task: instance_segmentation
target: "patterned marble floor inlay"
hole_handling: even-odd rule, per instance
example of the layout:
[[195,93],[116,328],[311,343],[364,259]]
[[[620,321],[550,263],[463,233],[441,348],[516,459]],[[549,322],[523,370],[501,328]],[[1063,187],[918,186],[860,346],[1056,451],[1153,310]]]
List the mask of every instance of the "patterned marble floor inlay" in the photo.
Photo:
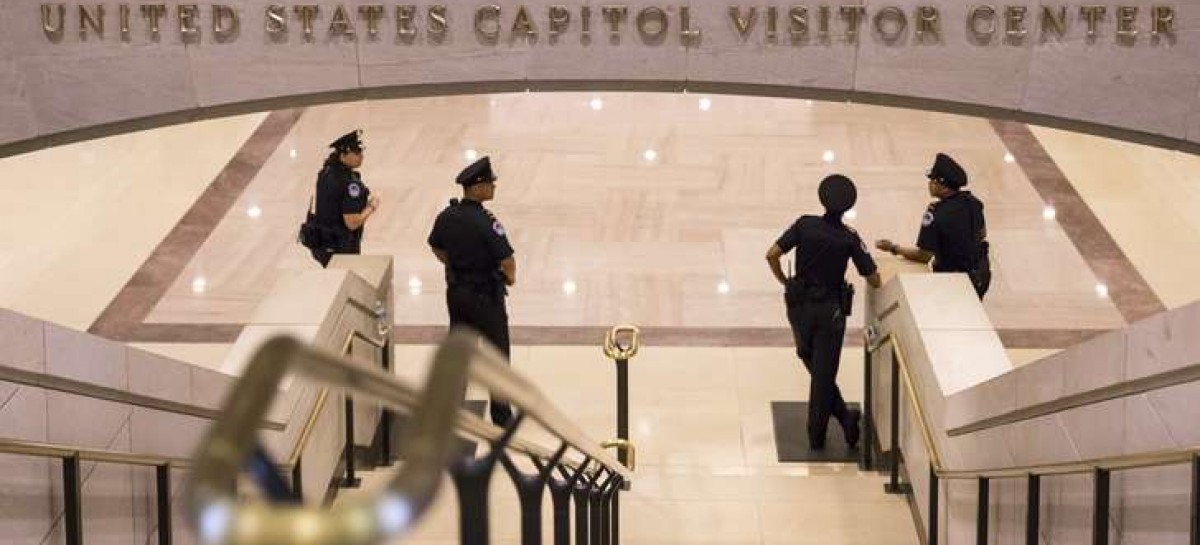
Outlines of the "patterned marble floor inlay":
[[[231,343],[266,290],[282,275],[315,266],[293,237],[330,135],[364,127],[369,150],[363,176],[385,204],[368,228],[365,251],[396,257],[396,342],[414,344],[436,342],[445,332],[441,274],[423,242],[432,217],[456,190],[449,180],[473,155],[491,154],[502,179],[493,210],[505,221],[517,251],[521,280],[509,299],[515,345],[594,345],[609,325],[626,322],[642,325],[647,341],[664,346],[791,346],[778,289],[764,266],[761,253],[798,212],[817,211],[815,185],[829,171],[847,172],[860,184],[860,201],[853,224],[866,238],[910,239],[926,202],[923,175],[934,152],[949,151],[969,167],[973,190],[986,201],[997,275],[985,306],[1007,347],[1062,348],[1162,307],[1087,207],[1023,125],[880,107],[733,96],[714,99],[712,111],[699,112],[685,95],[559,93],[449,97],[341,104],[272,113],[90,329],[121,341]],[[848,345],[860,344],[861,311],[854,312],[847,331]],[[1045,201],[1059,206],[1059,221],[1048,221],[1039,214]],[[898,266],[890,255],[876,255],[886,276]],[[1098,277],[1110,285],[1111,298],[1092,293]],[[588,107],[593,97],[604,97],[604,115]],[[195,278],[208,278],[203,294],[191,289]]]
[[259,172],[266,160],[279,146],[303,113],[303,108],[272,112],[249,138],[179,222],[168,234],[91,327],[89,332],[122,341],[165,342],[230,342],[241,330],[241,324],[195,326],[191,324],[145,324],[145,319],[183,269]]

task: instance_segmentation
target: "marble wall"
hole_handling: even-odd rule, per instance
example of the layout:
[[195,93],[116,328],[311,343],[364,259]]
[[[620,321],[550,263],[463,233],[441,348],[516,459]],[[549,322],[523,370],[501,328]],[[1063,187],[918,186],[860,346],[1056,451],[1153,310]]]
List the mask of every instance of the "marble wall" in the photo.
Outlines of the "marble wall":
[[[80,3],[14,0],[0,4],[0,153],[39,147],[66,140],[193,118],[281,105],[368,97],[464,91],[579,88],[678,89],[790,95],[902,104],[1040,121],[1149,140],[1160,145],[1187,148],[1200,140],[1200,2],[1189,0],[1173,3],[1126,0],[1121,5],[1136,9],[1134,37],[1118,37],[1120,6],[1107,4],[1093,36],[1078,4],[1026,2],[1022,38],[1006,35],[1006,6],[997,6],[995,33],[981,34],[968,29],[972,5],[909,0],[863,1],[862,20],[853,34],[840,5],[806,4],[808,32],[792,36],[790,7],[730,3],[626,4],[615,33],[603,6],[542,0],[498,3],[498,18],[484,17],[484,29],[498,29],[494,40],[476,30],[479,2],[443,1],[446,31],[437,33],[431,4],[414,4],[410,21],[398,4],[387,4],[376,18],[359,9],[368,4],[313,1],[312,34],[306,34],[298,3],[280,3],[287,30],[272,34],[267,0],[225,0],[230,12],[200,3],[193,25],[177,5],[168,5],[154,33],[141,5],[116,1]],[[1174,9],[1171,32],[1151,33],[1155,5]],[[1061,35],[1043,28],[1043,9],[1065,9],[1065,30]],[[937,29],[917,33],[924,7],[937,8]],[[570,18],[560,32],[551,21],[553,5],[563,5]],[[104,33],[86,23],[100,18],[96,6],[104,6]],[[237,15],[238,29],[218,32],[215,23],[229,28],[230,13]],[[821,31],[824,10],[828,10],[828,32]],[[585,9],[591,12],[584,32]]]
[[[207,408],[216,408],[234,378],[5,310],[0,311],[0,365],[57,376]],[[189,457],[206,428],[207,420],[8,383],[0,382],[0,438],[183,458]],[[81,468],[85,533],[90,543],[121,544],[144,542],[156,531],[155,469],[84,461]],[[59,518],[63,510],[61,463],[56,459],[0,454],[0,542],[15,543],[62,542],[64,530]],[[178,471],[173,473],[177,490],[184,474]]]
[[[902,276],[879,292],[875,308],[884,309],[897,302],[899,309],[885,318],[883,327],[898,337],[913,374],[914,387],[920,392],[944,470],[981,470],[1085,460],[1195,446],[1198,438],[1193,424],[1200,415],[1194,403],[1200,384],[1193,382],[1097,403],[950,438],[948,430],[1015,409],[1163,372],[1182,370],[1195,366],[1200,347],[1193,334],[1200,319],[1200,303],[1161,314],[1016,369],[1002,371],[1003,353],[981,341],[959,342],[940,329],[938,324],[972,324],[974,297],[967,286],[953,286],[954,278],[944,275]],[[1190,466],[1178,465],[1113,473],[1109,517],[1112,543],[1187,543]],[[1041,533],[1044,544],[1090,543],[1093,482],[1091,475],[1043,477],[1041,488]],[[989,506],[991,543],[1021,543],[1024,538],[1026,481],[1020,478],[992,481]],[[944,542],[969,541],[976,531],[976,481],[943,481],[940,485],[940,532]],[[911,405],[902,404],[900,440],[922,520],[928,520],[928,455]],[[890,441],[886,420],[891,356],[885,351],[874,361],[873,384],[881,444],[886,448]],[[927,306],[942,310],[935,314],[922,310]]]

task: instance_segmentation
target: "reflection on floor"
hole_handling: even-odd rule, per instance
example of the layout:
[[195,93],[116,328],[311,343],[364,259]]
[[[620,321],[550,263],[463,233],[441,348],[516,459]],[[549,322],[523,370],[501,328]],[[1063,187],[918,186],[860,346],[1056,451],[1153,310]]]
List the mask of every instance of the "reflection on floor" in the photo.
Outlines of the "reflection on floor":
[[[927,200],[922,177],[934,152],[948,151],[961,158],[973,175],[972,188],[988,202],[990,236],[996,249],[997,276],[987,305],[997,327],[1104,329],[1125,323],[1109,299],[1095,295],[1096,278],[1057,223],[1042,217],[1043,202],[1018,166],[1004,161],[1006,150],[985,120],[866,106],[721,96],[708,112],[697,109],[692,98],[674,95],[605,94],[602,112],[586,107],[590,94],[475,96],[359,103],[310,108],[149,316],[151,323],[236,323],[245,320],[272,281],[288,271],[315,265],[293,242],[296,221],[305,206],[328,138],[356,125],[365,128],[368,147],[364,178],[385,204],[368,229],[366,250],[397,256],[397,283],[410,291],[398,299],[399,324],[438,324],[444,321],[440,268],[424,244],[431,218],[458,189],[449,181],[466,162],[467,151],[492,155],[501,179],[493,209],[505,224],[517,250],[522,279],[509,300],[514,325],[607,325],[628,320],[647,326],[718,327],[784,327],[778,291],[760,256],[797,214],[817,210],[815,187],[822,175],[841,170],[859,181],[861,198],[853,225],[867,237],[912,238]],[[193,289],[202,277],[204,290]]]

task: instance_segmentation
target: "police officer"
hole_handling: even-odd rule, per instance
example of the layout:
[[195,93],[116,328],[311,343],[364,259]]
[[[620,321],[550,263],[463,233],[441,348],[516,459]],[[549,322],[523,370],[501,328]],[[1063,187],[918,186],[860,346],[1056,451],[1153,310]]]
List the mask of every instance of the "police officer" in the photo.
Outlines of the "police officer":
[[[797,354],[811,375],[808,422],[808,433],[811,449],[824,449],[828,420],[832,416],[841,424],[846,442],[853,448],[859,439],[860,410],[848,410],[836,381],[847,318],[854,291],[844,279],[849,261],[853,261],[858,273],[866,278],[871,287],[878,288],[881,284],[876,265],[856,232],[842,223],[842,215],[854,205],[857,195],[853,182],[844,175],[834,174],[823,179],[819,187],[819,198],[826,211],[822,216],[805,215],[794,222],[768,250],[766,257],[771,272],[784,287],[788,318],[796,345]],[[787,278],[780,264],[781,256],[795,248],[797,268],[795,276]]]
[[[511,353],[505,299],[507,286],[515,285],[516,278],[516,261],[504,227],[492,213],[483,207],[483,203],[494,198],[496,177],[486,156],[466,167],[455,180],[463,188],[463,199],[455,199],[438,215],[427,241],[438,260],[444,264],[447,284],[447,299],[450,327],[469,326],[477,330],[509,359]],[[493,423],[503,426],[512,418],[512,411],[507,404],[493,400],[489,406]]]
[[329,145],[333,150],[327,158],[318,176],[315,195],[315,221],[321,226],[320,243],[310,249],[314,258],[325,268],[333,254],[360,254],[364,225],[378,208],[379,200],[364,183],[356,169],[362,165],[364,147],[361,140],[361,131],[357,130],[339,138]]
[[990,285],[991,279],[986,223],[983,212],[983,203],[968,191],[962,189],[968,182],[967,174],[961,166],[946,154],[938,153],[928,175],[928,191],[937,201],[929,205],[923,215],[916,248],[903,247],[887,239],[877,240],[876,247],[909,260],[924,263],[933,262],[933,272],[966,272],[978,296],[982,300]]

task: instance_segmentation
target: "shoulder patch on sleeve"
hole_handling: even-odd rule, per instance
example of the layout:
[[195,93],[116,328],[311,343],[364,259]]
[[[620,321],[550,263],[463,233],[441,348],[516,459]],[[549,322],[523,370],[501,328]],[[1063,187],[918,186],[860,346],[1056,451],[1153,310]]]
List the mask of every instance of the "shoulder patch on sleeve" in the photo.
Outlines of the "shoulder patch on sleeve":
[[931,210],[927,210],[922,217],[922,226],[926,227],[930,225],[934,222],[934,215]]
[[504,228],[500,222],[497,220],[492,222],[492,228],[495,233],[500,236],[506,236],[506,232]]
[[351,198],[357,198],[361,195],[362,191],[362,186],[356,182],[352,182],[348,184],[347,189],[348,193]]

